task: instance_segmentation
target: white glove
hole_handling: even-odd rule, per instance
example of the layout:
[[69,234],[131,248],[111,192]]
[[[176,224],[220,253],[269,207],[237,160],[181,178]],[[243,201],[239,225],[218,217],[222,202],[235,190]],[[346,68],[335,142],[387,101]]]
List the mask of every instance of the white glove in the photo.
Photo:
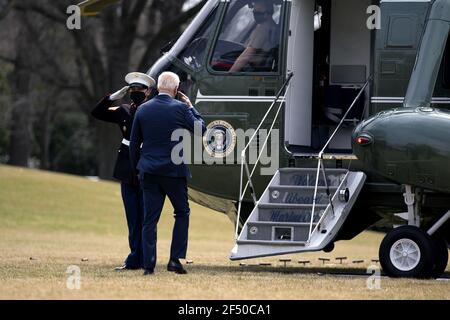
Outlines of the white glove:
[[110,96],[110,100],[114,101],[117,100],[122,99],[127,93],[130,87],[128,86],[126,86],[124,87],[118,91],[114,93]]
[[320,29],[322,25],[322,9],[320,6],[319,9],[316,13],[315,11],[314,20],[314,31],[316,31]]

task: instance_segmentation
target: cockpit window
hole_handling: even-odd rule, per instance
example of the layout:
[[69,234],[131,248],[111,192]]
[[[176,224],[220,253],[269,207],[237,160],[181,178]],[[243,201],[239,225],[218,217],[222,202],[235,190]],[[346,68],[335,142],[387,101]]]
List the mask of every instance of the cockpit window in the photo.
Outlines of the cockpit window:
[[441,68],[442,70],[443,87],[446,89],[450,89],[450,35],[447,41],[447,42],[445,51]]
[[228,72],[278,72],[278,56],[281,34],[280,14],[282,1],[278,0],[256,0],[252,1],[244,0],[232,0],[225,16],[219,37],[214,50],[213,56],[210,63],[213,70]]
[[202,68],[204,61],[205,56],[207,52],[207,45],[210,38],[212,37],[214,29],[214,21],[216,16],[217,8],[211,12],[211,13],[197,32],[192,38],[189,43],[182,51],[177,58],[195,70]]

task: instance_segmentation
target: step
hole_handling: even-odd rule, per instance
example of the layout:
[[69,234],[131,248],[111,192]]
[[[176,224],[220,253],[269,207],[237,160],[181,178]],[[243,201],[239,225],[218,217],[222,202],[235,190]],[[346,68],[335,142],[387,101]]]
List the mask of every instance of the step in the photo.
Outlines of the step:
[[[317,168],[285,168],[280,170],[280,185],[291,186],[315,186],[317,174]],[[326,174],[329,187],[337,187],[340,185],[348,171],[343,169],[326,169]],[[319,186],[325,186],[325,183],[322,171],[319,176]]]
[[[269,198],[270,203],[297,204],[313,204],[315,187],[301,186],[270,186],[269,189]],[[329,204],[329,199],[326,187],[319,187],[316,199],[316,204]],[[330,187],[329,190],[331,197],[336,193],[338,187]]]
[[[247,225],[247,240],[268,241],[286,241],[303,242],[308,240],[310,228],[310,223],[296,223],[274,222],[249,222]],[[313,224],[313,228],[316,226]]]
[[[267,204],[263,203],[258,205],[258,217],[257,221],[281,222],[306,223],[310,223],[311,221],[312,205],[294,204]],[[320,219],[321,215],[328,206],[324,204],[320,204],[316,206],[314,221],[315,223]]]
[[237,240],[236,243],[238,245],[278,245],[282,246],[284,245],[289,246],[293,246],[292,245],[305,247],[307,243],[307,241],[298,241],[300,242],[292,241],[277,241],[257,240]]
[[[321,250],[332,244],[336,236],[344,225],[365,183],[366,175],[362,172],[351,172],[339,169],[327,170],[326,174],[330,189],[330,195],[335,195],[339,190],[348,191],[349,197],[346,201],[340,196],[334,198],[334,209],[332,214],[330,205],[322,197],[327,194],[323,185],[318,188],[317,201],[314,217],[312,217],[312,199],[314,192],[316,169],[307,169],[287,168],[280,169],[259,200],[258,204],[249,217],[231,253],[231,260],[237,260]],[[321,222],[320,229],[318,225],[320,218],[325,218]],[[326,211],[327,216],[323,217]],[[310,235],[311,230],[315,231]]]

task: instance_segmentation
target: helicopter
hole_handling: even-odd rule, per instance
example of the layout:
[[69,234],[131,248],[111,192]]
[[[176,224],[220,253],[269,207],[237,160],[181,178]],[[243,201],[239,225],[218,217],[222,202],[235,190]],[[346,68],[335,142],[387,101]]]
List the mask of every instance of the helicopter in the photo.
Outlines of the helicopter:
[[[190,97],[208,124],[208,132],[203,139],[204,153],[215,159],[229,159],[224,164],[189,161],[193,178],[189,182],[189,195],[193,201],[228,215],[236,225],[236,242],[229,259],[237,260],[314,251],[332,252],[336,241],[350,240],[368,228],[381,223],[389,229],[379,248],[380,263],[386,275],[393,277],[440,277],[448,264],[448,244],[450,240],[450,146],[447,138],[450,133],[450,1],[441,0],[209,0],[174,44],[170,46],[147,73],[155,79],[164,71],[176,72],[182,80],[180,89]],[[263,152],[270,153],[277,166],[272,174],[262,174],[265,165],[259,161]],[[236,139],[238,129],[247,134],[239,149]],[[373,12],[378,13],[376,23],[370,24]],[[250,162],[250,152],[256,152],[256,161]],[[265,43],[254,50],[251,43]],[[271,41],[261,40],[264,35]]]
[[103,10],[107,7],[111,5],[115,4],[121,1],[122,0],[86,0],[78,4],[78,6],[81,10],[81,15],[84,16],[95,16],[99,14]]

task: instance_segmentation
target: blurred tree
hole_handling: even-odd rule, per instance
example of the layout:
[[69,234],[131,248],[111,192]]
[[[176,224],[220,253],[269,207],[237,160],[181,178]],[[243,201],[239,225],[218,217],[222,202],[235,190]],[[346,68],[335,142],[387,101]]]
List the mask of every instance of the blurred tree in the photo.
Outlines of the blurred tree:
[[4,18],[10,11],[12,7],[13,3],[14,0],[0,0],[0,20]]
[[7,157],[9,145],[9,132],[7,124],[10,123],[9,118],[10,114],[10,110],[9,106],[10,102],[10,88],[9,84],[7,80],[7,74],[10,72],[7,64],[1,62],[0,65],[0,121],[0,162],[7,162]]
[[26,18],[24,13],[16,12],[14,15],[20,26],[17,36],[16,47],[16,56],[13,62],[14,66],[14,70],[9,73],[8,81],[13,92],[11,104],[12,104],[12,109],[10,125],[10,138],[8,152],[9,156],[8,163],[12,165],[27,167],[32,151],[32,102],[30,98],[30,88],[31,78],[29,74],[23,66],[29,63],[32,56],[32,52],[28,46],[31,35],[28,29],[24,24]]
[[[72,0],[49,1],[22,0],[13,2],[13,12],[21,12],[25,18],[19,23],[26,28],[29,36],[23,38],[26,54],[32,53],[33,57],[21,59],[19,51],[12,63],[28,59],[28,63],[15,64],[22,73],[23,77],[27,74],[36,74],[44,84],[44,95],[56,97],[52,103],[48,103],[34,115],[38,117],[39,139],[39,153],[42,167],[52,167],[49,136],[56,127],[53,121],[63,121],[61,117],[55,116],[59,110],[65,110],[67,104],[75,104],[87,117],[98,100],[106,94],[121,88],[124,84],[124,75],[131,71],[145,72],[159,56],[159,50],[162,46],[181,32],[183,27],[200,9],[206,1],[200,1],[188,10],[183,10],[185,1],[173,0],[143,0],[123,1],[106,9],[97,17],[83,18],[81,30],[68,30],[66,26],[67,15],[66,11],[68,6],[73,4]],[[101,178],[110,178],[115,160],[117,144],[120,140],[118,130],[110,125],[95,121],[90,116],[85,124],[80,117],[77,124],[94,129],[95,134],[86,138],[95,141],[98,171]],[[19,80],[20,73],[13,72],[16,83],[23,87],[12,90],[22,96],[27,92],[26,86],[31,84],[25,79]],[[20,134],[24,140],[25,128],[30,132],[29,125],[24,125]],[[63,102],[58,94],[66,92]],[[29,155],[29,148],[26,146],[21,148]],[[28,118],[32,117],[31,112],[27,112]],[[32,109],[32,102],[27,105]],[[78,140],[75,144],[83,142]]]

